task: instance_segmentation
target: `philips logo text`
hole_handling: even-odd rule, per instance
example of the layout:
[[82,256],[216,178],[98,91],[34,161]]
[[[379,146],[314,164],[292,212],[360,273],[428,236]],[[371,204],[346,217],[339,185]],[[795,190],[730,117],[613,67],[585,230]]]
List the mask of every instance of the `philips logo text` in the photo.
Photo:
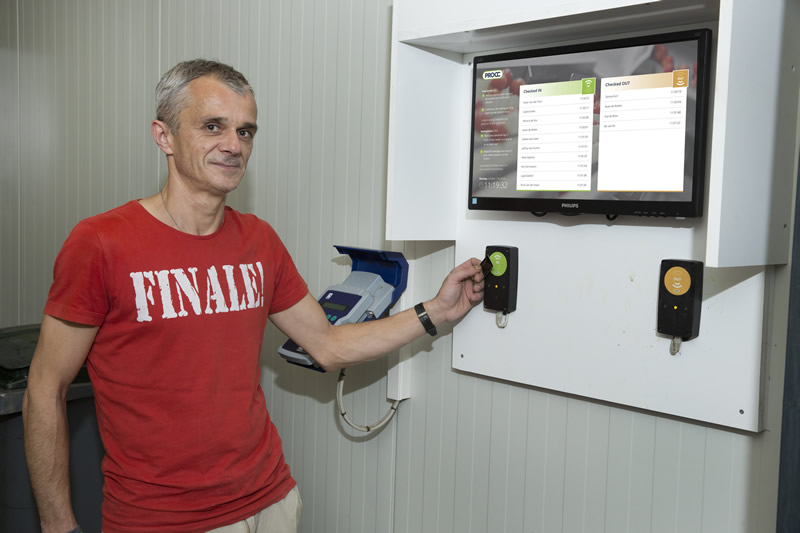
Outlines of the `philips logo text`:
[[561,206],[563,208],[579,208],[579,204],[577,203],[562,203]]
[[483,79],[498,79],[503,77],[504,75],[502,70],[495,70],[491,71],[485,71],[483,74]]

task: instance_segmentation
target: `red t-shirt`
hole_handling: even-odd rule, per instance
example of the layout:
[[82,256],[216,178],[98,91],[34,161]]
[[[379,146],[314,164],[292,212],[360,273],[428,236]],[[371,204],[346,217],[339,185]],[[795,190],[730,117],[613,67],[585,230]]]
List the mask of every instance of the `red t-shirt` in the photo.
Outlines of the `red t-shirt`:
[[74,228],[58,256],[45,313],[69,321],[100,326],[87,360],[96,401],[99,428],[106,452],[103,464],[104,477],[103,527],[104,533],[127,532],[203,531],[241,520],[282,499],[295,484],[284,458],[280,439],[269,417],[260,383],[260,353],[268,315],[290,308],[307,294],[307,287],[273,228],[257,217],[226,208],[223,225],[211,236],[191,236],[178,231],[153,218],[136,200],[83,221]]

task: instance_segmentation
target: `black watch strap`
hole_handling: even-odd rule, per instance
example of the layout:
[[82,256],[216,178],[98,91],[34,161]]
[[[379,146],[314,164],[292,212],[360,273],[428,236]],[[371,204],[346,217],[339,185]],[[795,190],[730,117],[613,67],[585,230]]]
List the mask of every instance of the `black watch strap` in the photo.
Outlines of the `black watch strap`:
[[428,334],[432,336],[436,336],[437,332],[436,328],[426,311],[422,302],[419,302],[414,308],[417,315],[425,330]]

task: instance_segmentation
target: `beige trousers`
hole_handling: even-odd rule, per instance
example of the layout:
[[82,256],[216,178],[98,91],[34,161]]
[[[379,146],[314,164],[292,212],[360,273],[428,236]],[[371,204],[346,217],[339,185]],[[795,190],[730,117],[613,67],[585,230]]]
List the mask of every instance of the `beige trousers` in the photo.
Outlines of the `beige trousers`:
[[296,533],[300,522],[302,504],[297,486],[295,486],[284,499],[264,509],[255,515],[236,523],[212,530],[208,533]]

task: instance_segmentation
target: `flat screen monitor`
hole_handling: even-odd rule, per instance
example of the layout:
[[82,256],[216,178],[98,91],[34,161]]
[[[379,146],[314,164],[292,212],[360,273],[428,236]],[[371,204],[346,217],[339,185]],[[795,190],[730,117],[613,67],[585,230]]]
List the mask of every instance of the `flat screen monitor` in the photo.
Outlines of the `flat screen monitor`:
[[705,145],[709,84],[710,30],[704,29],[474,57],[471,160],[468,208],[479,210],[528,211],[538,214],[549,213],[697,217],[702,215],[705,166]]

